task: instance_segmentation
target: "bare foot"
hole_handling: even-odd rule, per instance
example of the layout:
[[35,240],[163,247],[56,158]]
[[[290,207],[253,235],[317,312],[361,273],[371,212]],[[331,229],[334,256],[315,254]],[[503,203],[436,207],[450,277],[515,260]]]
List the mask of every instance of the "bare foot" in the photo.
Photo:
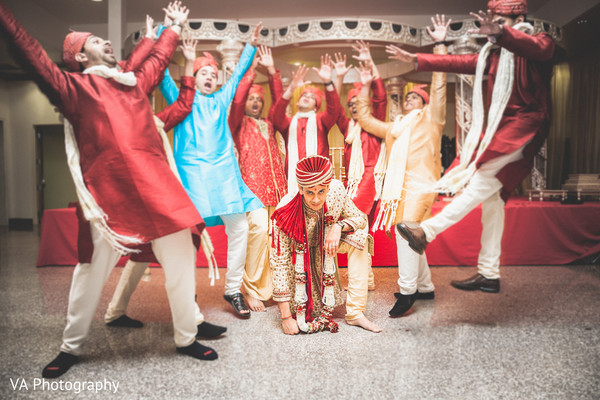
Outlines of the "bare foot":
[[366,330],[373,331],[371,332],[377,333],[382,332],[381,328],[372,322],[368,320],[365,316],[361,316],[360,318],[353,320],[346,320],[346,323],[353,326],[359,326]]
[[250,310],[257,312],[264,312],[267,310],[266,309],[263,302],[250,295],[246,295],[245,297],[245,301]]

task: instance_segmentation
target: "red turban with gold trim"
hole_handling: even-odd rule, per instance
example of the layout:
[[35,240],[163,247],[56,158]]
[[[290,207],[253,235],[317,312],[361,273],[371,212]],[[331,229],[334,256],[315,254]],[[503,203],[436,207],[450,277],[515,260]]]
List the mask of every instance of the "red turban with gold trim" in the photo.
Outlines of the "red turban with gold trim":
[[313,187],[319,185],[330,185],[333,175],[333,171],[331,163],[328,158],[318,155],[313,155],[304,158],[297,163],[296,174],[297,183],[303,187]]

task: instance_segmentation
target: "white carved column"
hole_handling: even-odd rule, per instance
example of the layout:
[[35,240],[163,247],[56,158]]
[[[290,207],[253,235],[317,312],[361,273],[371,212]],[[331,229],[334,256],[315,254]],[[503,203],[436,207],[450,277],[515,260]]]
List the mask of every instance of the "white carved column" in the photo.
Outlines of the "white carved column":
[[221,55],[222,81],[221,83],[223,84],[228,81],[232,74],[239,60],[242,51],[244,47],[242,43],[236,40],[228,39],[224,39],[217,47],[217,49]]
[[119,60],[123,59],[123,41],[126,31],[126,11],[125,2],[122,0],[108,0],[108,40],[111,42],[115,56]]
[[401,114],[402,110],[402,104],[403,100],[404,88],[407,82],[403,78],[399,77],[392,77],[387,81],[386,88],[389,99],[388,104],[388,121],[394,121],[397,115]]

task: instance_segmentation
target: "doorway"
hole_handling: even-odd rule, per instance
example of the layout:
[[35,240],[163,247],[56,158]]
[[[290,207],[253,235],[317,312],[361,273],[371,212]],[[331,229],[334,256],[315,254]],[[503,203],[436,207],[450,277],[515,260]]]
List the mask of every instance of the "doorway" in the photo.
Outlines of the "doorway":
[[77,196],[67,163],[64,141],[64,126],[59,124],[54,125],[35,125],[36,139],[36,184],[38,221],[41,221],[41,217],[45,209],[66,208],[70,202],[77,202]]

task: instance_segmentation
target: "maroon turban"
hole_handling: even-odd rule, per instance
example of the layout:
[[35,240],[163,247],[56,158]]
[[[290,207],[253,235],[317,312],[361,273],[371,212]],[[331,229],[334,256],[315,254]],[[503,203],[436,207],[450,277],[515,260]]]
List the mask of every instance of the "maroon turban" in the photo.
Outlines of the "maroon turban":
[[318,155],[312,155],[304,158],[297,163],[296,172],[296,178],[299,185],[303,187],[313,187],[319,185],[329,185],[333,176],[333,171],[331,163],[328,158]]
[[211,54],[207,52],[203,52],[204,56],[203,57],[199,57],[195,59],[193,67],[193,74],[196,74],[197,71],[206,66],[208,66],[212,67],[217,75],[218,77],[218,64],[217,62]]
[[488,10],[490,10],[491,14],[495,14],[509,16],[513,16],[526,15],[528,12],[528,6],[526,0],[490,0],[488,3]]
[[322,100],[324,97],[324,95],[322,91],[316,87],[312,86],[307,86],[302,92],[300,96],[300,97],[306,93],[310,93],[314,95],[315,97],[316,105],[316,109],[319,110],[321,106]]
[[63,51],[62,58],[68,69],[73,72],[77,72],[81,71],[80,63],[75,60],[76,54],[81,53],[83,50],[84,45],[86,41],[93,34],[89,32],[83,32],[71,31],[65,38],[63,45]]
[[416,85],[407,93],[414,93],[422,97],[425,105],[429,103],[429,95],[423,88],[427,86],[428,85]]

